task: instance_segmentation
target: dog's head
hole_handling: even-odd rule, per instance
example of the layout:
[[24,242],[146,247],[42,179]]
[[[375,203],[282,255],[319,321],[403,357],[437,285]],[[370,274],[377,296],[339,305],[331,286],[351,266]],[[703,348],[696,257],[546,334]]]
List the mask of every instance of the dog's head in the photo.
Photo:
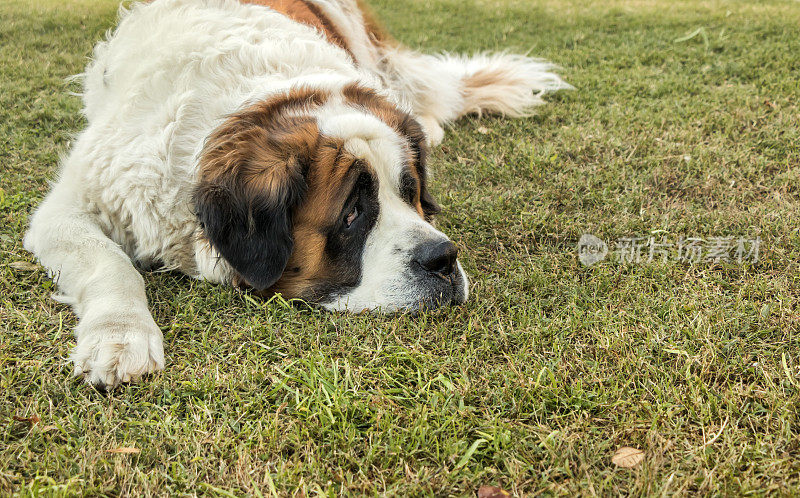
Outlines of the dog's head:
[[201,155],[199,183],[195,194],[195,208],[206,238],[244,282],[255,289],[300,298],[332,309],[393,311],[437,307],[466,300],[468,280],[456,258],[456,246],[430,223],[440,209],[427,190],[425,167],[427,151],[423,130],[413,118],[371,90],[353,84],[335,92],[299,88],[251,106],[234,115],[211,134]]

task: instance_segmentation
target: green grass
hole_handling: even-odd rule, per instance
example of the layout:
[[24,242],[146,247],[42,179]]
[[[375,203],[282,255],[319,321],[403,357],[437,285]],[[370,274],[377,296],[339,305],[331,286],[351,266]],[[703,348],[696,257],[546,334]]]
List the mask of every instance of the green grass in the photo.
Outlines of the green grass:
[[[432,159],[433,190],[446,209],[439,224],[459,244],[473,285],[468,305],[414,317],[347,316],[271,302],[171,274],[146,275],[151,308],[165,335],[167,371],[104,396],[71,378],[68,360],[75,318],[68,308],[49,299],[53,288],[43,272],[17,263],[33,261],[21,245],[28,215],[42,198],[72,135],[83,126],[79,101],[63,78],[81,71],[95,41],[115,23],[115,1],[3,0],[0,9],[0,495],[126,495],[364,494],[471,495],[481,484],[499,485],[515,494],[680,495],[800,494],[800,264],[800,84],[800,2],[788,1],[478,0],[378,0],[371,3],[400,40],[427,50],[473,51],[503,49],[530,53],[558,62],[577,91],[557,94],[531,119],[470,118],[456,124]],[[758,264],[689,264],[677,261],[629,266],[610,261],[586,268],[578,263],[575,245],[585,231],[611,241],[631,235],[762,237],[762,254]],[[635,469],[615,468],[610,457],[622,445],[643,449],[646,459]],[[139,454],[109,454],[117,447],[136,447]],[[35,425],[14,418],[39,417]]]

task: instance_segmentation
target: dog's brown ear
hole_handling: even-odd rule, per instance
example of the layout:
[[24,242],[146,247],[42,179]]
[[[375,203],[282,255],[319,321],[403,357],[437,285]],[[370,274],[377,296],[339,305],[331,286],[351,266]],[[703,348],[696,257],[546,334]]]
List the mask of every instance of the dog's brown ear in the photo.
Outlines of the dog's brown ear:
[[233,116],[210,136],[200,160],[200,179],[194,194],[194,208],[204,232],[211,244],[249,285],[259,290],[267,289],[280,278],[293,251],[292,214],[304,197],[306,189],[306,177],[319,137],[316,121],[309,117],[273,117],[267,121],[263,115],[254,111]]

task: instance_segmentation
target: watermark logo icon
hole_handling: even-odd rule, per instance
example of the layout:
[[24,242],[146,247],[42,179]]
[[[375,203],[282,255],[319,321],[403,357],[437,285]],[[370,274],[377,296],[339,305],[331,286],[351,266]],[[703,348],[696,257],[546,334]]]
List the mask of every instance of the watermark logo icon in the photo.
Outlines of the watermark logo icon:
[[590,266],[606,258],[608,251],[608,246],[604,241],[593,235],[589,234],[583,234],[579,240],[578,245],[578,256],[581,263],[586,266]]

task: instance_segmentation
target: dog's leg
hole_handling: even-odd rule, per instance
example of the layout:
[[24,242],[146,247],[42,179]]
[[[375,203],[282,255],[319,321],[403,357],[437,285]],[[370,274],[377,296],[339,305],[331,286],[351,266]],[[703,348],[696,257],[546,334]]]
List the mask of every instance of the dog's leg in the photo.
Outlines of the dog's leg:
[[75,330],[77,344],[71,355],[75,375],[84,377],[87,382],[103,388],[134,380],[143,375],[163,368],[164,360],[161,330],[155,323],[148,309],[143,279],[121,247],[106,236],[91,215],[83,210],[76,198],[76,187],[61,179],[34,214],[24,242],[25,248],[36,255],[57,282],[61,296],[57,298],[72,305],[80,320]]
[[554,66],[548,63],[520,55],[506,54],[486,54],[469,57],[449,54],[427,55],[400,48],[390,48],[383,51],[383,69],[391,85],[409,101],[434,144],[440,141],[443,134],[440,126],[466,114],[497,113],[514,117],[528,115],[533,107],[542,103],[541,96],[544,92],[573,88],[553,72]]

